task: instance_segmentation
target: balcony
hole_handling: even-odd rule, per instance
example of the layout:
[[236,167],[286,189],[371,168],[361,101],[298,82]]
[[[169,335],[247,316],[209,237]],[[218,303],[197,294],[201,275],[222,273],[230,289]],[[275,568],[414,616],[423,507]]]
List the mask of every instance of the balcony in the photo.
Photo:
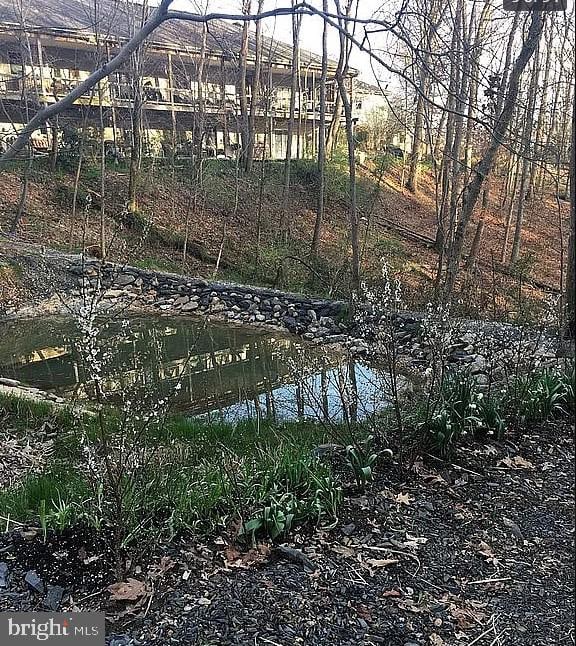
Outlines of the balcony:
[[[144,101],[147,109],[158,110],[174,110],[180,112],[198,112],[203,104],[204,111],[208,114],[219,114],[225,112],[232,115],[239,115],[241,107],[239,97],[227,91],[223,104],[221,90],[207,89],[201,101],[197,89],[154,85],[145,81],[143,88]],[[0,75],[0,97],[13,100],[22,100],[23,95],[30,100],[34,100],[38,97],[40,101],[51,103],[61,99],[83,81],[88,72],[81,72],[83,78],[44,78],[41,84],[39,76],[28,75],[23,80],[21,76],[9,75]],[[121,108],[130,106],[134,98],[134,90],[130,83],[120,80],[104,82],[101,97],[103,104],[108,106],[113,104]],[[281,96],[273,97],[270,109],[266,110],[264,102],[257,108],[257,117],[288,118],[290,114],[290,100],[284,91]],[[319,114],[319,105],[304,94],[301,111],[296,100],[295,116],[308,120],[317,119]],[[87,96],[77,100],[78,104],[98,104],[99,96],[96,92],[93,97]],[[333,114],[334,103],[327,103],[327,114]],[[250,107],[251,97],[247,96],[248,103]]]

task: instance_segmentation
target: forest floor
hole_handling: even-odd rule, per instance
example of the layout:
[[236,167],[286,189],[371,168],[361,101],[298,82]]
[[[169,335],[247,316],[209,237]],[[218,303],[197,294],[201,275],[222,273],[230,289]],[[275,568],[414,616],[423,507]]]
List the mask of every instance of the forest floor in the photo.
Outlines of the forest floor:
[[0,610],[75,609],[105,611],[110,621],[108,642],[111,646],[187,644],[218,645],[359,645],[416,646],[469,645],[556,645],[573,643],[574,589],[574,428],[567,423],[550,423],[518,434],[510,433],[505,441],[481,446],[470,443],[460,447],[450,463],[418,459],[411,470],[399,470],[395,464],[379,469],[365,492],[348,483],[338,523],[330,528],[304,527],[291,536],[292,559],[268,542],[244,547],[226,535],[201,541],[183,537],[168,545],[159,545],[131,566],[133,577],[122,587],[107,588],[111,581],[111,558],[105,540],[77,527],[57,536],[21,527],[1,537],[0,541]]
[[[123,169],[108,169],[106,179],[107,193],[104,199],[104,226],[110,246],[108,258],[141,266],[239,282],[271,286],[276,285],[280,263],[284,267],[283,282],[276,286],[290,290],[338,296],[343,288],[348,252],[346,214],[347,193],[345,168],[335,163],[329,170],[326,215],[318,259],[312,259],[308,251],[315,215],[317,178],[313,162],[294,162],[292,189],[286,202],[282,199],[281,165],[269,165],[262,176],[258,168],[252,177],[238,177],[232,166],[215,162],[207,165],[201,190],[190,180],[189,170],[181,167],[173,173],[157,165],[146,169],[140,192],[138,227],[126,222],[124,210],[127,174]],[[506,267],[508,273],[492,272],[492,260],[498,270],[506,214],[500,206],[500,183],[494,178],[489,208],[479,208],[469,233],[468,247],[480,217],[485,221],[479,269],[462,284],[461,313],[472,317],[487,316],[494,318],[533,318],[542,304],[544,293],[528,284],[530,280],[559,289],[562,248],[559,241],[564,236],[564,253],[568,231],[569,204],[551,195],[527,203],[521,255],[515,267]],[[424,170],[418,197],[401,188],[401,166],[394,161],[380,178],[365,168],[361,169],[358,189],[362,234],[364,276],[369,280],[377,278],[382,257],[402,276],[406,305],[420,310],[429,299],[438,255],[427,243],[413,239],[395,226],[433,239],[436,226],[433,177]],[[87,166],[78,190],[78,209],[72,219],[74,169],[53,174],[40,166],[32,172],[19,240],[58,249],[79,251],[83,243],[95,250],[100,230],[100,171]],[[21,191],[21,171],[3,172],[0,193],[0,232],[9,232]],[[287,243],[277,242],[281,212],[289,212],[290,237]],[[182,244],[188,238],[188,256],[183,260]],[[145,237],[140,229],[151,223],[153,227]],[[221,254],[221,263],[217,273],[214,262]]]

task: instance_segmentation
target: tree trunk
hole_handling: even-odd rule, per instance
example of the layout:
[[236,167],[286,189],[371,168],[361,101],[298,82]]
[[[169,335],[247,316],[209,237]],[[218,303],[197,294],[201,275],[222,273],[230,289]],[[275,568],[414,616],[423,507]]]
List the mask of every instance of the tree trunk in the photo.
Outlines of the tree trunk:
[[[354,130],[352,107],[346,86],[344,76],[337,71],[337,81],[345,116],[348,155],[349,175],[349,220],[352,263],[351,270],[351,291],[350,296],[351,310],[360,291],[360,259],[356,189],[355,153]],[[341,50],[346,50],[347,46],[344,34],[340,32],[340,40]],[[339,18],[340,26],[347,30],[348,20]],[[335,0],[338,14],[342,14],[339,0]],[[347,69],[348,52],[344,68]],[[352,7],[352,1],[348,6],[348,12]]]
[[287,140],[284,170],[283,200],[280,224],[280,232],[283,237],[287,239],[286,220],[286,212],[291,179],[291,167],[294,125],[294,116],[298,84],[299,66],[299,37],[301,21],[301,15],[292,15],[292,27],[293,45],[292,52],[293,60],[292,64],[291,83],[290,104],[287,131]]
[[[318,171],[319,179],[317,211],[311,248],[312,255],[317,255],[320,241],[322,222],[324,215],[325,183],[326,147],[326,86],[328,66],[327,36],[328,24],[324,22],[322,42],[322,69],[320,83],[320,96],[318,136]],[[323,10],[326,14],[328,10],[328,0],[323,0]]]
[[[245,168],[247,166],[248,152],[250,145],[249,118],[249,112],[247,96],[247,81],[246,77],[247,73],[248,44],[249,34],[249,23],[244,21],[242,33],[242,41],[240,53],[239,77],[238,79],[240,110],[241,124],[240,128],[241,132],[241,145],[240,158]],[[251,0],[243,0],[242,12],[248,16],[251,12]]]
[[[255,44],[256,52],[255,56],[254,75],[252,85],[250,111],[248,126],[248,145],[246,153],[246,160],[245,169],[247,173],[252,172],[256,139],[256,113],[258,105],[258,100],[260,92],[261,61],[262,59],[262,25],[261,21],[256,21],[256,27]],[[263,9],[263,4],[264,0],[258,0],[257,12],[261,13]]]
[[572,135],[570,167],[570,199],[571,213],[568,258],[568,263],[566,275],[566,292],[565,297],[566,307],[565,330],[566,336],[573,339],[575,335],[576,317],[576,283],[575,279],[576,265],[576,256],[575,252],[576,238],[576,106],[573,104],[572,119]]
[[444,292],[447,299],[452,297],[460,263],[466,231],[485,179],[493,166],[496,155],[505,138],[518,96],[521,75],[532,57],[540,39],[546,13],[535,11],[532,15],[528,33],[510,75],[507,94],[502,109],[497,118],[488,148],[474,170],[473,177],[465,188],[460,220],[456,231],[450,260],[448,266]]
[[511,263],[513,264],[517,262],[519,256],[521,243],[521,237],[524,215],[524,210],[529,185],[532,150],[532,143],[533,119],[531,118],[535,110],[535,104],[538,85],[539,73],[538,55],[539,47],[537,47],[533,62],[533,67],[530,85],[528,93],[523,133],[522,151],[523,149],[522,171],[520,180],[520,184],[516,225],[511,257]]
[[424,123],[425,117],[424,113],[429,75],[431,52],[433,44],[433,37],[436,32],[437,6],[435,0],[431,0],[429,7],[425,5],[426,11],[422,51],[420,55],[418,86],[417,91],[416,110],[414,124],[414,133],[409,162],[409,169],[406,184],[406,188],[413,193],[417,193],[421,158],[424,141]]

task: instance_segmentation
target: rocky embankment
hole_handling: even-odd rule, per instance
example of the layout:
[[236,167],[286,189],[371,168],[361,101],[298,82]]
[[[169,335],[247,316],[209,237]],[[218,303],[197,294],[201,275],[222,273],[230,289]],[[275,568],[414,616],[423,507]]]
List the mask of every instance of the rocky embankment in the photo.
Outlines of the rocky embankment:
[[[359,306],[355,320],[349,318],[348,303],[307,297],[302,295],[255,287],[217,282],[92,261],[72,264],[69,269],[77,278],[76,295],[96,294],[113,307],[129,302],[169,314],[204,314],[239,324],[280,327],[314,344],[335,344],[344,347],[357,356],[378,357],[382,354],[382,339],[393,337],[400,355],[413,364],[423,366],[429,365],[434,352],[444,352],[449,363],[466,366],[481,381],[500,364],[510,364],[528,354],[542,364],[555,361],[557,353],[557,338],[541,331],[500,323],[463,320],[440,320],[421,313],[395,312],[385,315],[364,304]],[[442,349],[431,347],[440,340]]]
[[396,312],[383,316],[360,304],[355,320],[350,319],[347,303],[257,287],[226,283],[120,265],[58,252],[20,247],[14,255],[23,276],[22,280],[36,294],[36,304],[23,307],[12,307],[10,313],[16,316],[60,312],[83,303],[91,303],[103,311],[128,309],[186,316],[203,315],[241,325],[272,327],[298,335],[310,343],[336,345],[346,349],[356,356],[378,357],[382,355],[382,329],[388,339],[393,334],[398,353],[405,362],[426,368],[438,350],[431,341],[431,335],[442,336],[442,350],[451,364],[468,366],[481,382],[499,364],[510,364],[526,355],[535,356],[540,363],[554,362],[558,353],[558,339],[552,334],[502,323],[464,320],[434,320],[422,313]]

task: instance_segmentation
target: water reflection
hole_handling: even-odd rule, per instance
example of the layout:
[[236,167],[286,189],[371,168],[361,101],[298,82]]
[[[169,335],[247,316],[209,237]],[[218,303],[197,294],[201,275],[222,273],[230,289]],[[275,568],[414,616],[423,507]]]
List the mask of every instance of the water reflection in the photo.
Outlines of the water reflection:
[[[108,354],[103,373],[104,389],[111,402],[118,402],[127,396],[139,398],[173,395],[173,409],[188,414],[218,416],[231,421],[247,417],[268,416],[283,419],[293,419],[305,417],[354,420],[372,413],[385,403],[382,380],[366,366],[333,355],[329,356],[303,344],[293,337],[226,326],[204,325],[200,322],[182,319],[140,317],[131,319],[126,327],[120,321],[110,322],[101,335]],[[47,319],[20,321],[4,325],[0,334],[0,375],[13,378],[67,398],[90,399],[94,396],[86,380],[78,344],[78,334],[71,318],[52,317]],[[182,388],[175,392],[178,381]]]

